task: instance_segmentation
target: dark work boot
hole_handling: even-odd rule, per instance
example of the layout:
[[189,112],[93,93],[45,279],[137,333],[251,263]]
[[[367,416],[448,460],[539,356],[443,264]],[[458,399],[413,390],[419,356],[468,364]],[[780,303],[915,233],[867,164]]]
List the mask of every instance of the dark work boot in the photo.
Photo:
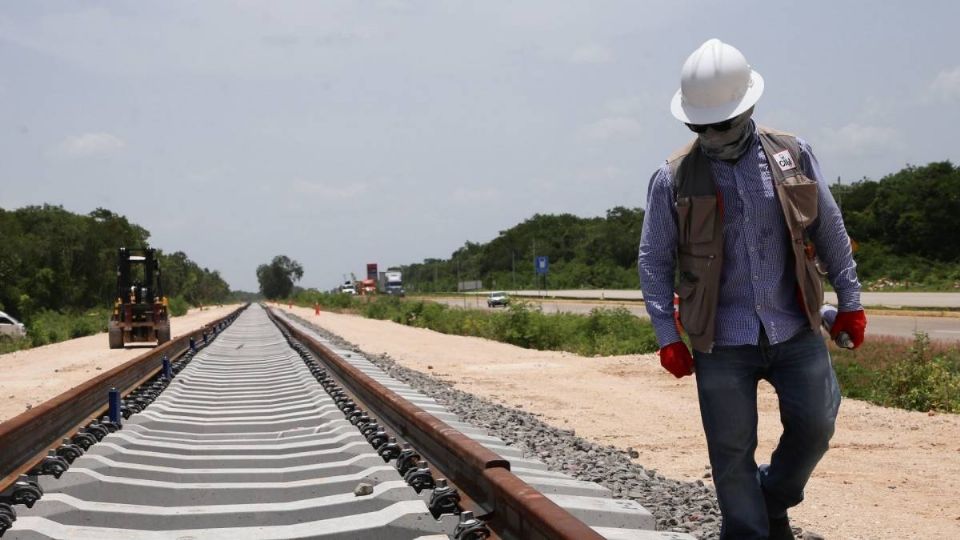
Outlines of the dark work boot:
[[789,519],[785,514],[783,517],[769,519],[769,540],[795,540],[795,537],[790,526]]

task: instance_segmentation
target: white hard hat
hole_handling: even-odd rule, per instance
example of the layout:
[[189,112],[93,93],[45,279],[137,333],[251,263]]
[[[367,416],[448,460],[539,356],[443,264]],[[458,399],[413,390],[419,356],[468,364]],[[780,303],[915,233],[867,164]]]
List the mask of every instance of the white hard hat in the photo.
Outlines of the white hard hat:
[[674,96],[671,103],[671,112],[676,118],[685,123],[702,125],[720,122],[737,116],[756,104],[762,94],[764,86],[763,78],[750,67],[742,53],[736,48],[717,39],[709,39],[688,57],[681,70],[681,87]]

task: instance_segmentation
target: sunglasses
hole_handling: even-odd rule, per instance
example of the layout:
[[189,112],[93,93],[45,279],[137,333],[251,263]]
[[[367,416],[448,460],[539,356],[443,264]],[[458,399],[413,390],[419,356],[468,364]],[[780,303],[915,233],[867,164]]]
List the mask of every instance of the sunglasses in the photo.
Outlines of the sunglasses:
[[697,124],[691,124],[687,123],[686,126],[692,131],[699,134],[704,133],[709,129],[719,132],[724,132],[731,129],[737,117],[735,117],[724,121],[716,123],[703,125]]

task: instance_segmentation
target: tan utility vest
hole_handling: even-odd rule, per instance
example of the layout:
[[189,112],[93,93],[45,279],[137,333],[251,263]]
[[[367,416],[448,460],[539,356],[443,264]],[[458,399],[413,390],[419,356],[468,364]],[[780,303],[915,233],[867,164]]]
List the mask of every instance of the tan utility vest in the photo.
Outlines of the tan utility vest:
[[[718,206],[718,193],[709,159],[701,150],[695,138],[691,143],[674,153],[668,160],[674,186],[678,224],[678,282],[675,290],[679,298],[680,320],[695,350],[705,352],[712,350],[724,252],[722,202]],[[823,301],[823,286],[812,249],[807,249],[807,229],[818,217],[818,185],[800,170],[799,145],[795,136],[760,126],[759,131],[761,144],[767,159],[775,188],[790,236],[798,287],[803,299],[803,309],[813,329],[819,329],[820,321],[819,309]]]

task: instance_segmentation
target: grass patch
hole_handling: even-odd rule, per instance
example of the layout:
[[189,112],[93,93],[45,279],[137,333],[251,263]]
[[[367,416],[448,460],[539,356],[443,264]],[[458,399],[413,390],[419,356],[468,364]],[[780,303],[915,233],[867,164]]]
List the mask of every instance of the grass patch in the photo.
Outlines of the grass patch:
[[391,321],[410,326],[425,328],[447,334],[480,337],[528,348],[542,350],[560,350],[587,356],[596,356],[649,353],[658,349],[652,326],[648,321],[638,318],[623,307],[594,309],[587,315],[561,313],[545,314],[535,305],[516,300],[506,309],[494,311],[454,308],[434,302],[421,300],[407,300],[391,296],[357,297],[350,295],[306,292],[295,299],[298,305],[312,307],[317,304],[326,309],[355,312],[369,318]]
[[181,296],[176,296],[168,298],[168,307],[169,315],[175,317],[187,314],[191,305]]
[[24,323],[27,327],[27,338],[13,340],[4,338],[0,339],[0,354],[16,351],[82,337],[106,331],[111,308],[102,307],[80,312],[71,311],[63,312],[48,310],[41,311],[33,315]]
[[921,411],[935,411],[960,413],[960,347],[931,342],[925,333],[917,333],[912,341],[908,339],[887,337],[870,338],[856,352],[832,347],[831,352],[841,389],[844,396],[865,400],[879,405]]

